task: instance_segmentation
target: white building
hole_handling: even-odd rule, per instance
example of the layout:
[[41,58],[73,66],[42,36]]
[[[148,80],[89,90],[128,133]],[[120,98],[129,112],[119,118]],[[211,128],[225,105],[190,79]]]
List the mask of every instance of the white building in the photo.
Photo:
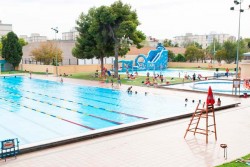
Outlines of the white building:
[[1,37],[5,35],[8,35],[6,34],[12,31],[12,24],[3,24],[1,20],[0,21],[0,37]]
[[75,41],[76,39],[79,35],[79,32],[75,29],[77,28],[73,28],[69,31],[71,32],[63,32],[62,35],[62,40],[71,40]]
[[23,38],[26,42],[30,43],[39,42],[43,42],[47,41],[47,37],[45,36],[40,36],[40,34],[38,33],[32,33],[30,37],[29,37],[26,35],[20,35],[19,38]]
[[222,44],[224,41],[231,40],[235,41],[236,39],[235,37],[228,34],[219,34],[213,33],[206,35],[194,35],[191,33],[186,33],[186,35],[184,36],[178,36],[174,37],[174,42],[178,44],[180,47],[184,47],[185,45],[189,43],[196,42],[200,44],[204,49],[206,48],[215,40]]

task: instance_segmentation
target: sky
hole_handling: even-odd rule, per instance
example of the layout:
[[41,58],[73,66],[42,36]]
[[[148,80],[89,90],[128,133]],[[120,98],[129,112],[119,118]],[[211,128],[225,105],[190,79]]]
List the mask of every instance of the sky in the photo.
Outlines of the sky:
[[[229,34],[238,37],[239,15],[239,11],[230,11],[230,7],[235,6],[238,10],[239,6],[234,5],[233,0],[142,0],[122,0],[123,3],[131,4],[132,9],[137,11],[138,17],[141,24],[138,28],[148,36],[154,37],[158,39],[171,39],[176,36],[181,36],[187,33],[191,33],[199,35],[208,34],[212,32]],[[71,28],[76,26],[75,23],[81,13],[87,13],[91,7],[98,7],[102,5],[109,5],[116,1],[114,0],[21,0],[0,0],[0,20],[5,24],[12,24],[14,32],[18,35],[26,35],[30,36],[31,33],[38,33],[43,36],[46,36],[50,39],[54,38],[54,31],[50,29],[58,26],[59,33],[58,37],[61,37],[62,32],[67,32],[71,30]],[[250,10],[245,10],[241,15],[241,30],[240,35],[244,38],[250,38]],[[250,0],[244,0],[242,4],[242,8],[247,9],[250,4]]]

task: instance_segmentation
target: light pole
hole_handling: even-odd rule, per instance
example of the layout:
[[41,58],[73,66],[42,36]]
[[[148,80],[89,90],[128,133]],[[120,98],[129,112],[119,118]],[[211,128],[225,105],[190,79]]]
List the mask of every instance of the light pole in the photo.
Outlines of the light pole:
[[[240,31],[241,17],[241,13],[244,12],[244,9],[241,8],[241,3],[242,5],[243,0],[234,0],[234,4],[236,5],[240,5],[240,9],[235,11],[239,11],[239,16],[238,31],[238,35],[237,44],[237,48],[236,63],[236,80],[238,77],[238,69],[239,59],[239,55],[240,39]],[[234,7],[231,7],[230,10],[235,10]]]
[[[56,77],[58,77],[58,73],[57,62],[57,53],[55,51],[56,56],[55,54],[56,61],[55,59],[56,71]],[[56,35],[59,31],[58,32],[58,27],[54,27],[56,28],[52,28],[50,29],[54,30],[55,34],[55,43],[56,41]]]
[[[213,36],[213,60],[215,59],[215,37]],[[214,61],[213,62],[214,62]]]

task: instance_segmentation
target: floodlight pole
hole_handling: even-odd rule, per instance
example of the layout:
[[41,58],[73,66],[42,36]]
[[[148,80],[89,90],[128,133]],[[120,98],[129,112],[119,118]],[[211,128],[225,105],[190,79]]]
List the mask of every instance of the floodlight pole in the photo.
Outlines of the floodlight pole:
[[[241,12],[245,11],[242,9],[241,10],[241,5],[243,1],[244,0],[241,0],[237,1],[239,0],[234,0],[235,5],[239,5],[238,4],[240,5],[239,16],[238,29],[238,33],[237,48],[236,63],[236,80],[238,77],[238,68],[239,64],[238,66],[239,62],[239,54],[240,40],[240,32],[241,18]],[[232,10],[234,10],[234,7],[229,8]]]
[[[55,54],[56,62],[55,60],[56,65],[55,63],[56,69],[56,77],[58,77],[58,73],[57,60],[57,53],[55,51],[56,56]],[[56,38],[57,40],[56,35],[59,31],[58,32],[58,27],[54,28],[50,28],[53,30],[54,30],[55,34],[55,41],[56,43]]]
[[240,40],[240,27],[241,23],[240,25],[241,21],[241,0],[240,2],[240,6],[239,15],[239,19],[238,32],[238,36],[237,47],[237,51],[236,66],[236,80],[238,77],[238,70],[239,58],[239,54]]

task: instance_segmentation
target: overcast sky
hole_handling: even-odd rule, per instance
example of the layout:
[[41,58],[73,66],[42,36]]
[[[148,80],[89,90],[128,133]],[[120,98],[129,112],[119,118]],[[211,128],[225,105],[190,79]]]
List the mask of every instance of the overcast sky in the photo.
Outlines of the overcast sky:
[[[211,32],[231,34],[237,37],[238,29],[239,12],[230,10],[230,6],[234,6],[233,0],[142,0],[123,0],[123,2],[131,5],[133,9],[137,11],[140,23],[139,29],[143,31],[148,36],[152,36],[159,39],[172,38],[175,36],[185,35],[185,33],[202,34],[208,34]],[[81,12],[87,13],[89,8],[94,7],[98,7],[102,5],[109,5],[116,1],[114,0],[21,0],[0,0],[0,19],[4,24],[13,24],[13,31],[19,35],[30,35],[32,33],[36,33],[53,38],[55,33],[50,29],[53,27],[59,27],[59,37],[61,37],[61,33],[69,31],[72,27],[76,26],[75,22],[78,18]],[[250,37],[250,10],[245,10],[241,18],[241,37]],[[250,0],[244,0],[242,4],[242,8],[247,8],[250,4]]]

